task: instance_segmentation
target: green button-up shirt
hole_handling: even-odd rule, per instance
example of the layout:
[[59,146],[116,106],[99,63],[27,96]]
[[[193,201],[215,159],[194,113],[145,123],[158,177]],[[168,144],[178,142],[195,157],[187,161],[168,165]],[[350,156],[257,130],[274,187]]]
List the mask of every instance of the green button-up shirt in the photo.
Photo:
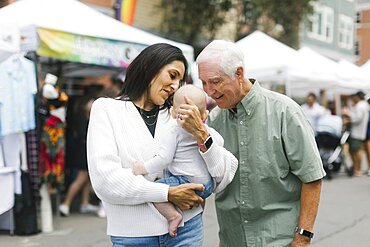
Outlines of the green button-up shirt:
[[216,205],[217,215],[220,227],[220,240],[223,247],[261,246],[289,246],[294,236],[294,230],[297,225],[300,207],[301,184],[324,178],[325,174],[315,141],[313,131],[300,106],[289,98],[281,94],[261,88],[258,82],[254,82],[253,87],[243,100],[238,104],[236,113],[225,109],[216,108],[212,111],[208,120],[208,124],[219,132],[225,140],[224,146],[239,159],[239,167],[231,184],[223,191],[216,195]]

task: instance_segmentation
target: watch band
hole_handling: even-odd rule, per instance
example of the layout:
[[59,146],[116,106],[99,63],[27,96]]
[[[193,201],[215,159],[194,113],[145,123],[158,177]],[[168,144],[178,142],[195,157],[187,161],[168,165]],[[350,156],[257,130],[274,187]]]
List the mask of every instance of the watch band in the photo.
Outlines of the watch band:
[[297,226],[295,229],[295,233],[297,233],[298,234],[309,238],[312,239],[314,235],[314,233],[304,229]]

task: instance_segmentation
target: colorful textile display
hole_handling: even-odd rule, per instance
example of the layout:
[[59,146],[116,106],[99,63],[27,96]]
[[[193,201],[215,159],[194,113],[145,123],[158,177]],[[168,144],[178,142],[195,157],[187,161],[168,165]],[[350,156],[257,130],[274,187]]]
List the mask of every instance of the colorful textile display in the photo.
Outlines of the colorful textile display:
[[64,182],[64,176],[65,154],[64,149],[65,145],[65,124],[58,118],[54,116],[50,116],[44,124],[43,129],[40,140],[40,167],[41,183],[49,183],[52,189],[62,189]]

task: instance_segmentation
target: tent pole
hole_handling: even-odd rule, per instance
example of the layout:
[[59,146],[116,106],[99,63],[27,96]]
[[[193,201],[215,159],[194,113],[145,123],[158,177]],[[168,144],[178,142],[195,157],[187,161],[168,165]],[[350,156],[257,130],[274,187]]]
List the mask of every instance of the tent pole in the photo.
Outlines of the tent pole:
[[290,97],[290,99],[292,95],[290,94],[292,94],[291,90],[291,86],[289,80],[285,80],[285,92],[286,96]]
[[335,87],[333,90],[334,92],[335,108],[336,115],[339,115],[340,117],[341,113],[341,100],[340,93],[336,91]]

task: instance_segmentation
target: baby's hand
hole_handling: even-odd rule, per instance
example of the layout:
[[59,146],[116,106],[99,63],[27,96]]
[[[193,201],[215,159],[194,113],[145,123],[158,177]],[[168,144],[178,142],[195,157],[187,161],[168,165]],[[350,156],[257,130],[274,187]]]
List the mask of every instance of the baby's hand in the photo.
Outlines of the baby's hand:
[[143,163],[139,161],[135,161],[132,168],[134,175],[144,175],[148,174],[147,170],[146,170],[144,165]]

